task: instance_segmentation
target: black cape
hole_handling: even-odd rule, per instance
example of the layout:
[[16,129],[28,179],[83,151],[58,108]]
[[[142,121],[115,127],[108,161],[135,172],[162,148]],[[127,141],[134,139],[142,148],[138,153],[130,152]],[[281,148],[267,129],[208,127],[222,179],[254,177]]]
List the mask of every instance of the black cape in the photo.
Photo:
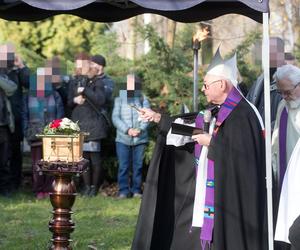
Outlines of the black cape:
[[[267,249],[266,218],[266,198],[264,142],[259,122],[253,110],[243,98],[221,126],[216,137],[212,139],[207,157],[215,161],[215,217],[212,250],[262,250]],[[169,146],[165,145],[166,134],[173,119],[163,116],[159,125],[160,131],[149,168],[135,234],[132,246],[132,250],[165,250],[169,249],[188,250],[201,250],[200,233],[200,228],[191,228],[195,190],[195,181],[196,175],[195,170],[194,145],[190,144],[180,147]]]

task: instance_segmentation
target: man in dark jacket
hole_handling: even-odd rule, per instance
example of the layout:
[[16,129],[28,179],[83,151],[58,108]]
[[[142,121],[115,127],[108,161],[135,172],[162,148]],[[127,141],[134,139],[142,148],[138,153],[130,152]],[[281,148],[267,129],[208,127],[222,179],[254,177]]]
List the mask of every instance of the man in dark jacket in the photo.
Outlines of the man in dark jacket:
[[[277,92],[276,80],[273,80],[273,76],[277,69],[277,68],[282,66],[286,63],[284,49],[284,42],[281,38],[275,37],[270,37],[270,70],[269,68],[270,75],[270,84],[271,120],[271,127],[273,132],[275,123],[278,106],[283,97]],[[249,101],[255,105],[264,120],[264,77],[262,73],[254,83],[250,89],[246,97]],[[274,224],[276,225],[278,211],[279,199],[279,187],[276,182],[273,185],[273,212]],[[288,249],[280,242],[275,242],[274,247],[275,250],[283,250]],[[276,172],[272,174],[276,176]]]
[[[272,78],[277,68],[285,64],[284,49],[284,43],[282,39],[274,37],[273,36],[270,40],[270,88],[271,110],[271,119],[272,129],[273,129],[276,117],[277,109],[279,103],[282,99],[281,95],[277,93],[276,88],[277,90],[276,83]],[[254,83],[250,89],[246,97],[249,101],[255,105],[264,121],[264,77],[262,73]]]
[[22,122],[22,115],[23,89],[29,89],[29,79],[30,73],[28,68],[24,64],[22,60],[19,56],[15,54],[15,47],[11,44],[5,44],[0,46],[1,54],[1,61],[7,61],[7,73],[9,80],[13,81],[17,85],[17,89],[12,96],[9,97],[9,101],[11,102],[13,117],[14,115],[15,130],[11,137],[12,155],[10,163],[11,179],[11,184],[13,189],[18,189],[21,183],[22,177],[22,160],[21,143],[23,139]]
[[2,68],[2,64],[0,67],[1,74],[0,75],[0,195],[7,196],[11,193],[11,185],[10,178],[11,178],[9,166],[10,146],[10,141],[11,135],[14,131],[14,121],[9,100],[8,99],[9,96],[13,95],[17,88],[17,86],[14,82],[9,80],[7,75],[2,72],[6,70],[6,68]]
[[82,69],[80,74],[79,74],[71,81],[69,90],[68,103],[71,108],[73,108],[72,115],[72,120],[78,122],[81,131],[90,133],[85,138],[83,149],[83,157],[90,161],[90,169],[83,176],[85,187],[83,194],[90,196],[95,196],[103,180],[103,170],[101,164],[100,152],[101,148],[101,140],[107,136],[107,123],[104,116],[100,112],[105,103],[104,83],[96,75],[96,71],[93,67],[89,68],[89,57],[85,56],[81,58],[82,62],[81,65],[85,65]]
[[97,77],[102,81],[104,85],[105,95],[106,100],[105,107],[106,111],[108,111],[111,109],[112,103],[112,96],[115,84],[113,80],[106,74],[105,75],[104,69],[106,66],[106,59],[101,55],[95,55],[91,57],[91,66],[95,68],[97,71]]

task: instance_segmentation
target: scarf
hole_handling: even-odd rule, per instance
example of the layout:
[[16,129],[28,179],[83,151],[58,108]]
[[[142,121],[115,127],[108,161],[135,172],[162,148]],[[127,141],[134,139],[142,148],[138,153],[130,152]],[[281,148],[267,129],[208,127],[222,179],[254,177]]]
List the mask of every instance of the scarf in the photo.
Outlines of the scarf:
[[[207,165],[206,190],[205,191],[205,199],[203,215],[204,216],[202,228],[200,237],[201,241],[202,249],[204,250],[207,244],[210,247],[212,240],[213,231],[214,225],[214,216],[215,212],[214,203],[214,189],[215,185],[214,176],[214,161],[209,159],[208,158]],[[216,125],[213,132],[213,137],[217,137],[218,130],[222,124],[242,99],[241,95],[237,89],[233,88],[226,99],[224,103],[222,104],[217,116]],[[201,145],[197,144],[195,146],[195,155],[196,159],[199,159],[202,149]],[[196,121],[196,127],[203,125],[203,116],[197,116]],[[196,170],[198,165],[196,160]]]
[[279,190],[281,190],[281,188],[284,177],[286,171],[287,163],[286,147],[287,131],[287,127],[288,113],[286,108],[285,107],[281,113],[279,127],[279,163],[280,171],[279,169],[280,174],[279,185]]

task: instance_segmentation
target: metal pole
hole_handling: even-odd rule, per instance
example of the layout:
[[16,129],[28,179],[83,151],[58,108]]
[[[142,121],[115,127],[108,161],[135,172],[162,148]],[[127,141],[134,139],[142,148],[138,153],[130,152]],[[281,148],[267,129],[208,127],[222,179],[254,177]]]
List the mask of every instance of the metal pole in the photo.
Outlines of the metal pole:
[[198,111],[198,50],[197,48],[193,48],[194,56],[194,69],[193,80],[194,78],[193,87],[193,111],[196,112]]
[[264,103],[265,111],[264,109],[265,115],[265,140],[266,162],[266,185],[267,191],[268,225],[268,234],[269,250],[274,250],[273,229],[273,220],[272,197],[272,169],[271,158],[272,154],[271,149],[271,120],[270,97],[270,83],[269,60],[269,13],[263,13],[263,34],[262,55],[262,59],[264,75]]

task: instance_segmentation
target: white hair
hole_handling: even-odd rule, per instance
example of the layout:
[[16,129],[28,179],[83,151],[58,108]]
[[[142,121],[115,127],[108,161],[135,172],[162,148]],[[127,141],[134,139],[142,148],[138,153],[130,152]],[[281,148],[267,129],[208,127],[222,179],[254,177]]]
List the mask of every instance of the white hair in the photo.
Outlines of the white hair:
[[286,79],[291,81],[293,85],[296,85],[300,83],[300,69],[294,65],[288,64],[277,68],[277,70],[274,75],[273,77],[275,80],[277,82],[281,80]]

